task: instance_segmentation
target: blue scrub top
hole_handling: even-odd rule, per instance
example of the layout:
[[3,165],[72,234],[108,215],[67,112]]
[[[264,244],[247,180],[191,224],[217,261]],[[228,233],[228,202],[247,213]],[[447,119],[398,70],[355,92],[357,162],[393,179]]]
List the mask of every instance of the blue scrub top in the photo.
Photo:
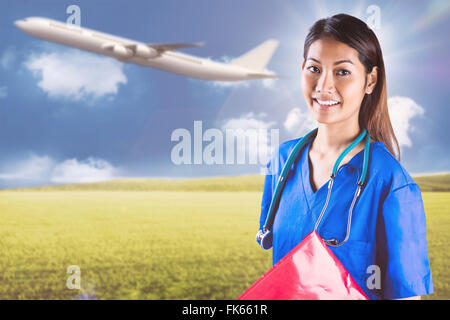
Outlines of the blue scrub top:
[[[433,285],[428,255],[425,214],[420,189],[405,169],[389,152],[383,142],[371,142],[370,147],[370,156],[366,184],[353,210],[349,240],[340,247],[328,246],[370,299],[396,299],[433,293]],[[312,231],[324,205],[327,194],[327,182],[314,193],[310,183],[309,156],[310,141],[301,152],[291,169],[279,203],[273,226],[273,264],[275,264],[298,244]],[[347,163],[338,168],[328,206],[317,231],[320,236],[325,239],[337,238],[340,242],[345,238],[347,226],[348,213],[357,185],[357,181],[362,171],[364,150],[362,150]],[[280,173],[289,154],[299,139],[284,142],[273,154],[267,166],[268,173],[266,176],[261,209],[260,230],[264,225],[271,200]]]

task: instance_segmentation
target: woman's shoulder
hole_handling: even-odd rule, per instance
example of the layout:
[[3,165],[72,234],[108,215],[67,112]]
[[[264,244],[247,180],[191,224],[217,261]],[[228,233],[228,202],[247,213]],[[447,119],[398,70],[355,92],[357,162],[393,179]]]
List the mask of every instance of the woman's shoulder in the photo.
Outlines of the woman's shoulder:
[[302,138],[301,136],[300,138],[292,139],[284,142],[279,145],[277,152],[277,156],[286,160],[292,150],[295,146]]
[[277,146],[273,152],[267,164],[268,174],[273,175],[279,175],[290,154],[292,150],[295,146],[302,138],[301,136],[300,138],[292,139],[284,142]]
[[375,142],[371,144],[370,163],[369,171],[371,175],[381,180],[385,186],[392,190],[400,188],[411,184],[415,184],[415,182],[411,176],[401,163],[390,153],[383,142]]

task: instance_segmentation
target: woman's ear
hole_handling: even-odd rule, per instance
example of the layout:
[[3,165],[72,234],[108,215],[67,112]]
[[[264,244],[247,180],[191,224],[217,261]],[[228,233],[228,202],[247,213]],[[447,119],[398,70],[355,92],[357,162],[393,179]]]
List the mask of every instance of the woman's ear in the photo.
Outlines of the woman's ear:
[[378,68],[379,67],[375,66],[371,69],[373,70],[367,75],[367,83],[366,88],[365,90],[366,94],[371,94],[373,91],[377,82],[378,76]]
[[304,68],[305,64],[305,60],[303,60],[302,65],[302,71]]

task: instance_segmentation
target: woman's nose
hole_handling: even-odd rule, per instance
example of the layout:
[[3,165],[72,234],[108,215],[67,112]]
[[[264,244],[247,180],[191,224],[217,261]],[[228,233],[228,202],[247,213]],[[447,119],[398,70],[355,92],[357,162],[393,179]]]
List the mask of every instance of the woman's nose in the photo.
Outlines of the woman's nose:
[[323,72],[317,82],[315,90],[318,92],[334,92],[335,88],[334,87],[334,83],[333,74],[330,72]]

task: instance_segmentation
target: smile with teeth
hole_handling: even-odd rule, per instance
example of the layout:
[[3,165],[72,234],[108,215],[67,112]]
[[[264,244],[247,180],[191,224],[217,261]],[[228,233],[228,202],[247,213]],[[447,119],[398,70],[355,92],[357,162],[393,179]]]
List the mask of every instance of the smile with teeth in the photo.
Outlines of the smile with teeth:
[[315,99],[313,100],[317,102],[321,105],[326,106],[331,106],[336,105],[340,103],[339,101],[329,100],[324,101],[324,100]]

